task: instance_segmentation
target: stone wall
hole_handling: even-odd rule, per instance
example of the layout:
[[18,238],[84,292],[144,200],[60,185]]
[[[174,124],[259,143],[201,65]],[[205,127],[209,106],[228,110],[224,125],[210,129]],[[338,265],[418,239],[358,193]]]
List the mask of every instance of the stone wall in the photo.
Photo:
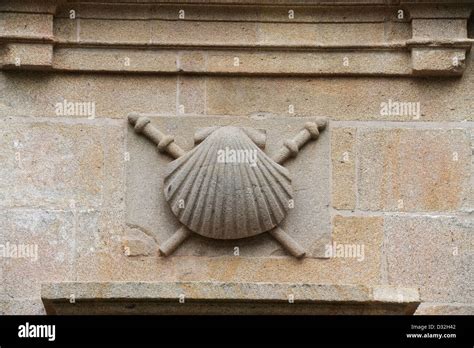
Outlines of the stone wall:
[[[250,5],[237,1],[219,1],[210,5],[194,1],[178,5],[150,1],[131,4],[120,1],[3,1],[0,6],[0,245],[37,245],[38,258],[0,257],[0,314],[44,314],[40,295],[40,283],[55,281],[187,281],[254,282],[383,285],[419,288],[422,302],[416,313],[474,313],[474,68],[470,49],[472,42],[472,1],[431,4],[391,1],[353,2],[352,6],[326,5],[318,1],[258,1]],[[180,255],[164,258],[157,255],[157,246],[162,240],[127,221],[127,175],[130,162],[127,115],[132,112],[176,118],[176,123],[188,121],[188,117],[226,116],[277,121],[289,117],[323,116],[329,118],[327,167],[329,178],[329,205],[331,235],[334,243],[365,245],[364,261],[353,258],[308,258],[298,261],[277,250],[272,256],[235,256],[233,248],[219,256]],[[94,113],[59,111],[58,103],[93,103]]]

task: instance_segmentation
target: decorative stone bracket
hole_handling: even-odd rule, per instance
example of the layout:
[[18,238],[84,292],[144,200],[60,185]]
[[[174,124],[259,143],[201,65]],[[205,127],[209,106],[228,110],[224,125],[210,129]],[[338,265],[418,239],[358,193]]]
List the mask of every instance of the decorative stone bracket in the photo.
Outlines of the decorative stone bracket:
[[[350,6],[323,5],[310,1],[298,2],[298,6],[273,6],[264,1],[258,7],[235,3],[223,3],[219,6],[184,2],[180,5],[159,3],[135,4],[120,4],[113,1],[80,3],[51,0],[36,4],[7,0],[0,3],[0,69],[22,70],[93,71],[105,71],[129,73],[192,73],[246,75],[287,75],[318,76],[322,75],[445,76],[461,75],[465,68],[465,60],[473,41],[467,34],[467,23],[473,6],[439,2],[439,5],[410,3],[375,6],[363,0]],[[228,27],[229,35],[222,37],[215,35],[217,30]],[[125,24],[119,21],[125,16],[127,20]]]
[[465,69],[466,54],[470,51],[473,40],[467,38],[467,20],[462,18],[424,18],[422,14],[414,13],[422,18],[412,18],[412,39],[406,41],[407,47],[411,50],[412,70],[414,75],[431,75],[435,76],[452,75],[461,75]]

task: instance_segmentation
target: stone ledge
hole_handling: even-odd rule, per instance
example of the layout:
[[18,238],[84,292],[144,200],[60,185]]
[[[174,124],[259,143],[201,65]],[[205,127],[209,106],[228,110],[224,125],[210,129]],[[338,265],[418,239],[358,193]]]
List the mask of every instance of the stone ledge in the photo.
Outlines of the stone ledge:
[[[466,66],[464,62],[473,40],[412,40],[381,45],[342,45],[286,46],[268,45],[246,46],[222,46],[211,44],[207,46],[192,46],[126,45],[88,45],[84,43],[65,45],[34,41],[30,42],[23,40],[10,41],[0,38],[5,44],[0,52],[0,70],[38,70],[49,69],[55,71],[103,72],[172,74],[191,73],[214,75],[263,76],[267,75],[338,76],[370,75],[375,76],[415,76],[419,75],[450,76],[462,75]],[[21,59],[21,65],[15,64],[17,58]]]
[[[59,282],[59,283],[42,283],[41,296],[48,314],[254,314],[413,314],[420,303],[418,289],[384,286],[368,287],[360,285],[300,284],[290,283],[232,283],[210,282]],[[179,301],[184,298],[184,304]],[[295,299],[292,304],[289,299]]]

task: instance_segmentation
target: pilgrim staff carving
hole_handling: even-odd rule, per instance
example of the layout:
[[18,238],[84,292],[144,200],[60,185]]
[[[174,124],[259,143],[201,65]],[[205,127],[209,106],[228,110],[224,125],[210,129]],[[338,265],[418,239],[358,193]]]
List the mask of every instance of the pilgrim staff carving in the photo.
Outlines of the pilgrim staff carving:
[[274,238],[292,255],[298,258],[304,257],[306,252],[291,236],[278,226],[286,216],[293,203],[293,192],[290,173],[282,164],[291,157],[296,157],[302,147],[310,141],[317,139],[320,131],[326,127],[326,119],[320,119],[317,123],[308,122],[294,138],[286,141],[272,160],[263,150],[266,140],[265,132],[251,128],[229,126],[204,128],[195,133],[195,147],[187,153],[175,143],[173,137],[160,131],[153,126],[148,118],[133,114],[127,118],[136,132],[142,134],[157,145],[159,152],[168,154],[175,159],[167,165],[164,182],[164,195],[173,213],[183,225],[166,241],[159,246],[160,255],[168,256],[193,233],[215,239],[239,239],[253,236],[267,232]]

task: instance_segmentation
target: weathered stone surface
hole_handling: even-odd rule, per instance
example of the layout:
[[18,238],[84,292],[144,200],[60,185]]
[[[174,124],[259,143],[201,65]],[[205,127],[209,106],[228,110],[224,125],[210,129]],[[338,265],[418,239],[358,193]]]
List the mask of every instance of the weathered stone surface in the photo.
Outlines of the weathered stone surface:
[[1,64],[3,68],[14,69],[20,69],[24,68],[33,69],[46,69],[51,68],[53,56],[53,49],[52,45],[46,44],[20,44],[16,43],[14,44],[9,44],[5,46],[1,60]]
[[[334,263],[326,266],[333,270],[343,278],[343,282],[359,284],[381,284],[382,253],[381,249],[383,240],[383,220],[379,217],[345,217],[337,215],[333,219],[333,232],[332,236],[333,242],[333,258],[330,260]],[[353,253],[344,253],[342,258],[338,254],[339,250],[348,247]],[[355,277],[349,274],[356,269],[359,274]]]
[[172,21],[152,21],[151,28],[152,37],[150,42],[157,44],[200,45],[240,45],[248,45],[257,43],[257,23],[238,23],[228,22],[224,24],[217,22]]
[[463,19],[413,19],[412,24],[413,38],[451,38],[449,39],[458,38],[467,38],[467,20]]
[[469,5],[469,1],[456,1],[456,6],[451,6],[449,2],[444,3],[446,4],[438,3],[432,3],[432,4],[412,2],[406,4],[406,8],[409,9],[410,17],[414,19],[419,19],[423,18],[428,19],[441,19],[445,20],[450,19],[464,19],[468,18],[472,10]]
[[474,304],[466,304],[458,303],[460,304],[440,303],[421,303],[417,310],[416,309],[415,315],[474,315]]
[[468,181],[470,169],[470,140],[466,130],[460,129],[443,130],[439,129],[381,129],[363,128],[358,130],[358,143],[359,163],[358,176],[359,208],[365,210],[402,211],[455,211],[459,209],[467,195]]
[[379,52],[375,54],[369,51],[363,52],[356,51],[338,52],[319,51],[313,52],[263,52],[249,53],[243,50],[235,52],[221,51],[208,53],[207,66],[207,72],[232,74],[253,75],[271,74],[278,75],[327,75],[328,73],[340,75],[359,74],[376,74],[380,75],[391,74],[403,75],[410,73],[409,55],[405,52]]
[[206,102],[206,79],[201,78],[197,77],[187,76],[180,76],[178,80],[178,84],[177,91],[178,95],[177,108],[177,114],[180,115],[192,114],[193,115],[201,115],[205,114]]
[[178,56],[178,67],[179,71],[190,72],[199,72],[201,73],[206,71],[207,69],[206,63],[207,59],[207,53],[203,51],[182,51]]
[[17,1],[15,0],[4,0],[0,5],[0,11],[11,12],[41,13],[45,13],[54,14],[57,3],[53,0],[46,0],[39,2],[32,0]]
[[[122,242],[109,242],[107,250],[90,253],[84,257],[78,257],[76,264],[76,279],[79,281],[104,281],[104,279],[112,281],[171,281],[176,280],[179,273],[176,269],[174,258],[157,258],[158,252],[158,246],[151,252],[151,246],[147,245],[145,250],[150,252],[150,255],[137,255],[132,255],[134,250],[130,247],[130,255],[125,255],[128,253],[126,247],[127,239],[125,236]],[[190,272],[190,267],[188,265],[183,273]]]
[[[78,217],[77,226],[77,230],[82,232],[76,234],[75,248],[74,279],[88,281],[104,279],[117,279],[124,280],[131,276],[133,280],[139,275],[147,281],[146,272],[141,272],[143,259],[141,256],[130,257],[134,251],[131,247],[125,250],[124,245],[127,241],[127,237],[137,237],[125,227],[124,212],[115,210],[85,211]],[[140,236],[140,240],[145,240],[146,236]],[[152,276],[160,276],[159,273]],[[152,247],[146,249],[151,251]],[[150,258],[152,261],[157,259]]]
[[474,222],[471,218],[453,217],[433,217],[427,216],[421,217],[392,216],[394,217],[385,217],[385,252],[387,260],[389,284],[396,284],[402,286],[420,287],[421,300],[425,302],[451,302],[472,303],[474,299],[474,275],[472,271],[474,263],[473,255],[474,245]]
[[7,296],[14,299],[29,298],[39,298],[40,281],[58,281],[73,280],[74,261],[74,233],[78,232],[75,226],[75,216],[73,212],[50,211],[37,209],[4,209],[0,214],[0,223],[3,236],[3,243],[17,246],[24,245],[33,248],[29,254],[23,253],[26,257],[8,257],[3,260],[4,291]]
[[[357,45],[371,43],[375,44],[384,42],[384,36],[383,23],[352,23],[348,24],[334,23],[306,24],[280,23],[263,23],[259,25],[259,33],[260,43],[272,45],[305,45],[312,46],[318,44]],[[342,31],[345,35],[339,35]]]
[[[184,16],[181,20],[193,21],[250,22],[256,21],[267,22],[339,23],[350,22],[381,22],[386,18],[395,19],[396,12],[391,9],[378,6],[373,8],[369,11],[361,11],[360,7],[347,5],[342,7],[332,6],[307,6],[315,3],[309,3],[305,5],[291,6],[261,6],[257,7],[255,2],[251,4],[233,1],[232,6],[215,6],[215,4],[202,3],[198,4],[186,3],[172,4],[161,3],[157,5],[140,3],[140,7],[130,3],[123,2],[119,5],[103,3],[82,3],[80,9],[80,18],[118,19],[146,19],[177,20]],[[56,11],[56,16],[63,18],[69,16],[69,10],[76,7],[72,4],[66,3]],[[293,11],[295,17],[290,19],[290,7]],[[180,10],[185,11],[180,14]],[[266,4],[274,4],[270,2]]]
[[0,207],[24,207],[54,209],[77,209],[107,207],[123,204],[123,170],[124,166],[123,129],[112,123],[104,124],[84,121],[77,123],[33,122],[10,118],[5,118],[1,120],[0,134],[2,166],[0,170]]
[[145,50],[141,51],[137,50],[117,49],[99,49],[101,48],[92,49],[63,48],[55,50],[54,63],[52,68],[63,70],[71,70],[73,71],[78,69],[82,71],[107,71],[130,72],[177,72],[177,58],[175,53],[171,52],[157,52]]
[[[123,248],[123,253],[127,256],[133,257],[134,256],[147,256],[149,255],[156,256],[158,250],[158,246],[156,241],[154,237],[149,235],[148,231],[143,230],[137,227],[128,226],[124,228],[124,235],[121,239]],[[122,226],[119,230],[123,229]]]
[[125,237],[123,245],[124,249],[124,253],[128,256],[146,256],[151,255],[157,252],[158,248],[157,244],[154,241],[154,239],[147,240],[143,240],[143,238],[137,237]]
[[381,115],[380,104],[389,100],[404,102],[421,102],[421,115],[418,121],[451,121],[474,120],[470,98],[469,86],[474,83],[473,64],[469,64],[462,79],[449,80],[427,79],[412,80],[397,78],[321,78],[315,79],[301,78],[213,77],[207,79],[207,115],[251,115],[256,112],[269,113],[275,115],[289,115],[289,105],[294,105],[294,116],[316,115],[326,116],[334,120],[353,120],[404,121],[413,120],[413,115]]
[[465,68],[466,51],[462,49],[437,49],[415,48],[412,51],[412,67],[415,74],[420,75],[461,75]]
[[[105,209],[101,210],[89,210],[79,211],[78,217],[76,222],[77,230],[81,232],[75,235],[75,260],[77,268],[83,263],[95,258],[98,254],[103,253],[117,254],[118,256],[126,253],[123,251],[116,252],[120,245],[128,236],[133,236],[129,233],[125,234],[124,213],[122,210],[110,210]],[[142,240],[146,237],[140,236]]]
[[[69,298],[70,289],[73,289],[77,299],[92,299],[96,298],[107,299],[117,299],[130,297],[133,289],[141,291],[139,298],[148,299],[178,299],[181,293],[189,300],[204,300],[208,299],[223,300],[265,300],[288,301],[288,295],[293,294],[296,301],[334,301],[338,300],[342,302],[351,301],[363,302],[378,297],[373,295],[371,289],[363,286],[337,286],[310,284],[306,286],[299,284],[248,283],[190,282],[164,283],[123,283],[119,282],[111,283],[80,283],[65,282],[59,283],[45,284],[42,295],[44,299],[54,299]],[[409,300],[416,301],[418,298],[416,290]]]
[[117,20],[83,19],[81,18],[79,33],[79,37],[82,42],[95,43],[103,42],[127,44],[134,43],[145,44],[150,42],[152,38],[151,25],[149,21],[133,21]]
[[[128,112],[150,112],[176,114],[176,77],[131,76],[127,77],[107,74],[102,75],[82,74],[56,74],[50,75],[43,73],[8,72],[2,71],[0,75],[0,116],[57,116],[55,105],[64,101],[75,102],[94,102],[96,117],[118,118],[123,119]],[[73,118],[88,117],[81,115],[72,115]]]
[[[307,3],[306,5],[288,6],[261,7],[258,12],[258,20],[265,22],[290,22],[313,23],[338,23],[351,22],[349,23],[363,22],[367,23],[374,22],[381,22],[386,18],[393,17],[393,12],[388,9],[381,7],[374,7],[369,11],[362,11],[348,4],[339,7],[329,6],[320,6],[314,7]],[[293,14],[294,18],[290,18],[290,10],[293,10]],[[353,13],[358,12],[356,17]]]
[[69,12],[67,18],[60,18],[56,17],[54,18],[53,33],[56,40],[66,43],[71,42],[79,42],[79,29],[78,31],[80,21],[77,19],[69,19]]
[[0,300],[0,314],[6,315],[43,315],[47,314],[45,310],[44,305],[39,296],[34,299],[16,299],[4,302],[4,307],[3,305],[4,310],[3,314],[2,313],[2,303],[1,305],[2,300]]
[[52,38],[53,28],[53,16],[49,14],[16,13],[12,12],[2,12],[0,15],[0,27],[2,30],[0,33],[0,40],[3,36],[14,37],[39,38]]
[[[2,246],[22,245],[33,246],[37,249],[37,254],[27,254],[38,257],[12,257],[2,258],[4,272],[2,286],[0,290],[0,299],[24,299],[29,301],[14,303],[10,310],[18,309],[25,313],[35,314],[37,312],[35,300],[39,299],[39,290],[41,282],[56,281],[71,281],[77,279],[93,279],[99,271],[98,262],[106,255],[111,258],[126,258],[120,245],[124,235],[123,228],[124,222],[123,213],[104,210],[99,211],[80,209],[60,210],[18,209],[6,209],[0,216],[0,226],[4,232],[0,242]],[[111,278],[114,272],[117,276],[121,272],[120,268],[125,268],[128,277],[135,273],[132,263],[131,268],[123,267],[127,263],[117,264],[115,269],[113,262],[108,262],[105,266],[107,273],[101,273],[101,279]],[[7,312],[9,307],[8,302],[6,306]]]
[[[94,253],[89,253],[78,260],[76,268],[77,279],[81,281],[142,281],[164,281],[173,282],[177,280],[184,281],[251,282],[271,282],[280,283],[284,282],[338,284],[363,284],[368,286],[381,284],[381,264],[382,218],[353,218],[337,217],[334,221],[335,228],[333,234],[336,245],[364,245],[364,258],[359,260],[355,257],[336,257],[325,260],[317,259],[306,259],[299,261],[292,258],[246,257],[239,256],[209,257],[184,256],[167,258],[157,258],[157,253],[145,257],[139,255],[132,257],[125,255],[122,245],[110,239],[108,245],[108,250]],[[148,231],[141,229],[142,233],[149,235]],[[202,245],[210,242],[206,240]]]
[[467,186],[468,184],[467,193],[467,198],[464,202],[462,207],[462,211],[470,213],[474,212],[474,129],[470,129],[471,149],[471,165],[470,176]]
[[[225,51],[221,49],[211,50],[203,55],[206,61],[187,64],[182,68],[177,68],[176,63],[179,59],[179,55],[192,56],[200,53],[191,49],[184,52],[172,48],[160,49],[154,47],[149,50],[112,47],[106,48],[92,48],[88,47],[72,48],[60,47],[51,52],[55,55],[48,59],[50,69],[61,71],[65,70],[85,72],[91,71],[108,72],[131,72],[176,73],[180,70],[195,73],[204,71],[210,74],[251,75],[285,75],[289,74],[307,76],[325,76],[329,74],[346,75],[381,75],[385,76],[394,75],[413,75],[412,58],[408,51],[399,52],[391,50],[373,51],[341,51],[342,47],[327,47],[323,45],[317,45],[315,52],[307,52],[307,47],[301,50],[292,50],[249,53],[243,49],[233,52]],[[457,56],[460,62],[456,69],[444,71],[446,64],[446,58],[435,54],[439,51],[433,50],[426,50],[440,71],[434,70],[430,73],[436,75],[463,73],[464,67],[464,51],[460,50]],[[4,69],[12,67],[9,56],[5,55]],[[35,59],[35,50],[30,50],[27,56],[30,60]],[[27,69],[31,65],[25,64],[14,68],[18,70]],[[418,68],[426,60],[416,62]]]
[[[3,269],[4,269],[5,257],[0,257],[0,315],[3,315],[5,312],[5,308],[8,302],[11,298],[8,297],[5,290],[5,279]],[[6,244],[5,237],[4,239],[3,233],[0,237],[0,246],[1,244],[3,249],[4,248]]]
[[[353,284],[376,285],[381,284],[381,246],[383,238],[383,220],[378,217],[371,218],[359,217],[347,217],[337,216],[333,222],[334,227],[332,238],[336,246],[341,245],[364,245],[363,259],[355,255],[343,257],[338,256],[327,259],[310,259],[296,260],[292,258],[227,256],[223,257],[176,257],[154,261],[145,260],[141,263],[135,262],[135,272],[132,276],[136,279],[140,276],[149,279],[153,277],[159,280],[178,279],[184,281],[202,281],[237,282],[247,281],[254,282],[282,282],[340,284]],[[324,246],[322,252],[326,252],[326,245],[333,246],[332,241],[326,242],[318,241],[314,244]],[[246,250],[241,247],[241,255]],[[131,267],[125,263],[123,267]],[[157,277],[158,273],[163,279]],[[150,271],[158,267],[154,272]]]
[[[380,297],[378,288],[346,285],[342,286],[310,284],[233,283],[191,282],[162,283],[129,283],[57,283],[45,284],[42,288],[42,298],[49,313],[56,314],[77,313],[81,311],[106,314],[110,313],[123,314],[135,312],[126,310],[127,307],[132,309],[137,307],[128,305],[137,301],[145,302],[145,306],[139,306],[139,313],[178,313],[185,314],[196,313],[194,304],[207,304],[206,314],[241,314],[288,313],[353,314],[357,313],[376,314],[406,314],[413,313],[419,303],[419,296],[417,290],[390,288],[384,288],[385,297]],[[99,301],[101,306],[91,307],[90,300]],[[73,292],[76,302],[71,304],[69,300]],[[399,300],[401,292],[406,296],[403,300]],[[175,306],[165,306],[174,300]],[[199,306],[197,313],[202,313],[202,306]],[[270,301],[269,307],[261,305]],[[212,304],[219,300],[219,306]],[[339,303],[333,307],[331,303]]]
[[[85,47],[59,47],[54,50],[52,69],[62,71],[132,72],[137,73],[147,72],[160,73],[176,73],[181,71],[195,73],[206,72],[210,74],[253,75],[284,75],[288,74],[308,76],[315,76],[331,74],[344,75],[360,74],[369,75],[412,75],[410,52],[382,51],[329,51],[325,45],[317,45],[317,51],[293,50],[248,53],[248,50],[225,51],[221,49],[198,51],[191,49],[177,51],[172,48],[133,49],[118,47],[99,48]],[[293,48],[300,47],[293,44]],[[65,45],[72,46],[71,42]]]
[[390,42],[390,41],[395,42],[402,42],[411,38],[412,38],[412,29],[410,23],[401,21],[392,21],[388,22],[385,22],[385,39]]
[[419,299],[419,293],[417,289],[411,288],[403,288],[391,286],[378,286],[373,288],[373,296],[376,301],[387,302],[392,302],[399,303],[410,302],[414,300]]
[[156,15],[154,10],[157,5],[141,3],[129,3],[121,1],[107,2],[98,3],[100,2],[87,1],[82,3],[74,3],[69,2],[63,3],[59,3],[55,14],[55,18],[69,18],[71,9],[76,12],[76,18],[85,19],[105,19],[138,20],[151,19]]
[[332,206],[337,209],[355,209],[356,205],[356,169],[355,165],[356,161],[356,128],[331,128],[331,146],[332,168]]

